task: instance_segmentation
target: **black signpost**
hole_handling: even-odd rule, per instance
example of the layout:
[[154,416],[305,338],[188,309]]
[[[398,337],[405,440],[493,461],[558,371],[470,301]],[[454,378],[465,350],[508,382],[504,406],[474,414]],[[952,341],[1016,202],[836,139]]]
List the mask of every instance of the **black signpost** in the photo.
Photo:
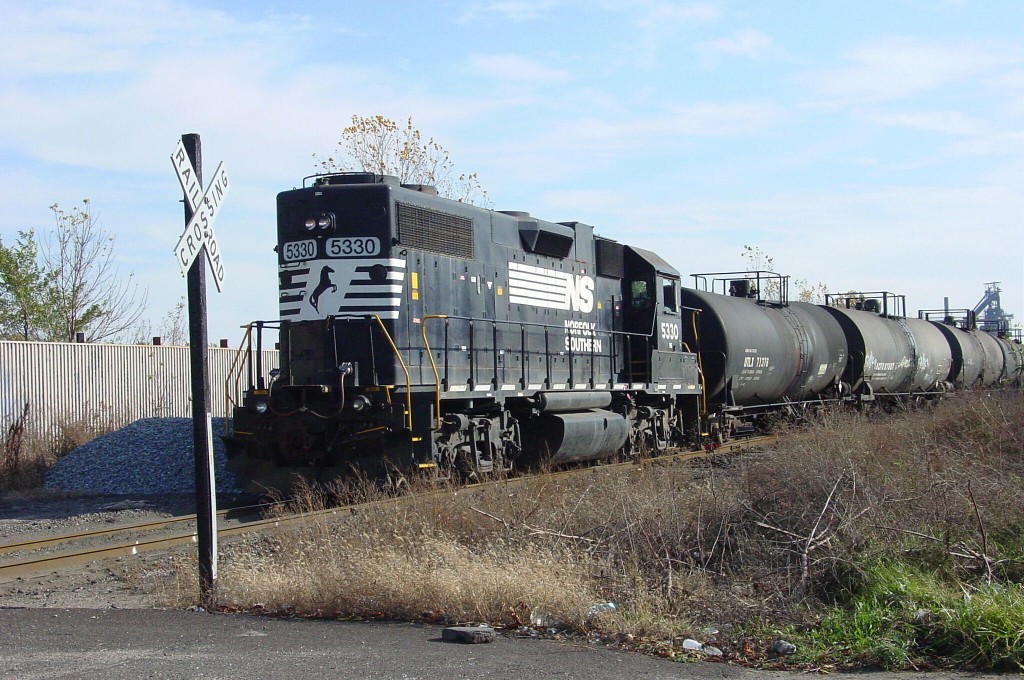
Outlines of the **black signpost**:
[[215,601],[217,570],[216,489],[214,474],[208,369],[208,346],[205,271],[208,258],[219,291],[223,280],[224,271],[212,225],[227,190],[228,182],[223,165],[219,166],[210,187],[200,196],[202,185],[202,165],[201,142],[198,133],[184,134],[171,159],[184,192],[186,229],[174,251],[187,281],[196,501],[200,596],[205,607]]

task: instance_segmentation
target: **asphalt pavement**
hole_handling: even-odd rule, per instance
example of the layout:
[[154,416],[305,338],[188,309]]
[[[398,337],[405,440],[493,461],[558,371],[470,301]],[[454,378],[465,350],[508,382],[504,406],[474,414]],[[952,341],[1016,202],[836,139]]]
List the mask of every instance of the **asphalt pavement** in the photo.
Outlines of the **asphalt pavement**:
[[[410,624],[303,620],[175,610],[0,608],[0,677],[26,680],[61,678],[137,679],[141,678],[190,679],[205,678],[259,680],[315,678],[319,679],[466,678],[585,678],[589,680],[644,678],[742,679],[765,674],[714,662],[679,663],[601,647],[500,635],[492,644],[462,644],[442,641],[442,627]],[[797,676],[784,673],[771,673],[772,680],[786,680]]]

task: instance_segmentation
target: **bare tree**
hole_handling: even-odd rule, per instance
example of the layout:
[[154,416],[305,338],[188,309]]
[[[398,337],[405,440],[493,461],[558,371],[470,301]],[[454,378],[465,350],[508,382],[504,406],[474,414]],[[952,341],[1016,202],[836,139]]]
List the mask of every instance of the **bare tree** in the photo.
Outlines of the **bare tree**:
[[[791,280],[790,292],[796,291],[798,301],[823,305],[828,288],[823,282],[811,283],[805,278]],[[774,271],[774,258],[763,251],[757,246],[744,245],[742,257],[751,271]],[[777,298],[779,294],[779,281],[771,280],[766,283],[766,290],[762,292],[769,298]]]
[[825,300],[825,296],[828,292],[828,288],[826,284],[822,282],[811,284],[807,279],[802,278],[794,280],[793,285],[797,292],[800,301],[815,304],[824,304]]
[[140,322],[134,329],[130,337],[130,341],[135,344],[148,344],[154,336],[159,336],[164,345],[189,345],[189,332],[187,316],[187,305],[185,296],[181,296],[170,311],[169,309],[156,327],[149,319]]
[[132,273],[123,278],[114,258],[114,237],[100,226],[91,211],[90,201],[85,199],[81,208],[76,206],[67,212],[57,204],[50,206],[56,220],[56,231],[44,241],[41,251],[43,267],[50,275],[49,290],[52,306],[50,335],[54,340],[74,341],[77,333],[84,333],[87,341],[93,342],[113,339],[130,330],[146,309],[147,291],[140,288]]
[[324,173],[354,171],[363,171],[397,176],[402,183],[434,185],[440,195],[463,202],[486,206],[490,202],[486,191],[481,187],[476,173],[457,173],[447,150],[431,137],[424,143],[420,130],[415,127],[410,116],[403,127],[392,120],[380,115],[365,117],[353,115],[351,125],[345,128],[334,152],[325,158],[313,153],[317,170]]

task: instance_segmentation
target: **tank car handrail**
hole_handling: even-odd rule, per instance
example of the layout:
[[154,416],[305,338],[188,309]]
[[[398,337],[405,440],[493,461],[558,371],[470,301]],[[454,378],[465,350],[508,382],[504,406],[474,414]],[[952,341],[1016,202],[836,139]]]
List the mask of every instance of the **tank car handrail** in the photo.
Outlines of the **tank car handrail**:
[[[875,313],[888,318],[906,318],[906,295],[894,293],[890,291],[852,291],[844,293],[825,293],[825,305],[830,307],[851,309],[851,303],[854,303],[853,309]],[[882,309],[868,309],[865,303],[869,300],[882,301]],[[889,305],[891,299],[893,308],[892,310]]]
[[702,353],[700,350],[700,341],[697,322],[697,317],[703,310],[695,308],[688,308],[694,312],[691,316],[695,349],[697,357],[697,368],[701,386],[701,401],[702,407],[701,418],[706,418],[707,414],[707,396],[706,381],[703,366]]
[[922,309],[918,310],[918,318],[924,319],[930,321],[954,326],[965,331],[977,328],[977,320],[972,310],[964,308],[952,308],[948,309]]
[[[735,277],[742,276],[743,280],[755,282],[757,286],[752,292],[756,294],[756,301],[760,303],[785,306],[789,306],[789,284],[790,276],[769,270],[749,270],[695,273],[690,275],[694,280],[694,289],[705,292],[710,292],[725,295],[729,294],[727,286]],[[770,290],[773,283],[778,284],[777,299],[768,298],[765,293]],[[722,284],[722,289],[720,293],[716,290],[718,282]],[[708,280],[711,276],[710,287]]]

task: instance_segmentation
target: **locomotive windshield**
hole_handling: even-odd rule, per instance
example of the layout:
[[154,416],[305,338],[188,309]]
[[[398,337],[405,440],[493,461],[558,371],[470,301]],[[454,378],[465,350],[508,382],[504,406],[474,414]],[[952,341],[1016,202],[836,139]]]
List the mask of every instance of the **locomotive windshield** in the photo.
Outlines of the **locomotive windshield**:
[[678,313],[677,290],[677,281],[673,279],[662,278],[661,282],[663,293],[663,297],[664,311],[670,313]]

